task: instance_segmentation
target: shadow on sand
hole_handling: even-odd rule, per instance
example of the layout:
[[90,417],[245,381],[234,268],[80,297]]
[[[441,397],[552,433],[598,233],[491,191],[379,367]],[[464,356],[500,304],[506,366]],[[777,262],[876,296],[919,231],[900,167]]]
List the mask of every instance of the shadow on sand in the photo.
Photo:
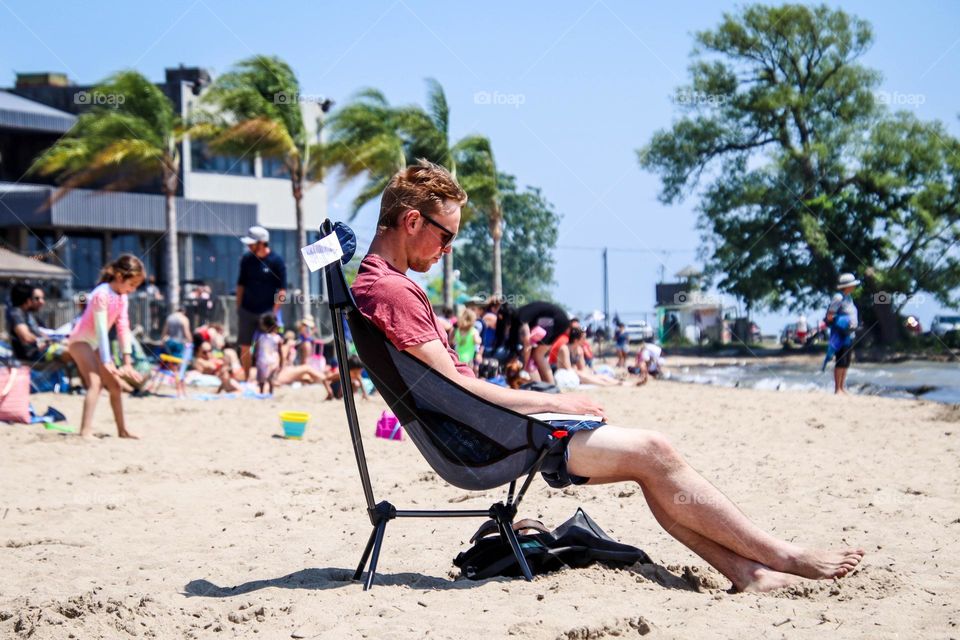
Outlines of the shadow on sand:
[[[353,579],[353,569],[327,567],[304,569],[278,578],[255,580],[233,586],[219,586],[205,579],[191,580],[184,588],[183,594],[190,597],[224,598],[243,595],[266,588],[305,589],[320,590],[340,588],[362,583]],[[416,573],[405,572],[392,574],[377,573],[374,586],[404,586],[409,588],[425,590],[437,590],[473,588],[491,581],[511,582],[518,578],[497,577],[479,581],[462,578],[454,580]],[[686,571],[683,576],[677,576],[658,564],[638,564],[624,570],[639,575],[665,588],[689,591],[700,591],[705,585],[696,577]]]

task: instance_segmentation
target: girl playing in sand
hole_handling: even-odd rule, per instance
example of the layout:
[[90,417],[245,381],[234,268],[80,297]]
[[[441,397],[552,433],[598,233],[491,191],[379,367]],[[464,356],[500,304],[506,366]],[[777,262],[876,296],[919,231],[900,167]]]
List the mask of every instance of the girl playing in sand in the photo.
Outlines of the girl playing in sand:
[[266,393],[273,393],[278,374],[283,364],[282,338],[279,334],[279,327],[276,317],[273,313],[268,312],[261,315],[258,335],[255,342],[257,379],[260,393],[264,393],[266,388]]
[[[84,401],[80,435],[87,439],[92,438],[92,421],[98,398],[103,387],[108,391],[119,438],[137,438],[126,429],[122,405],[121,376],[139,382],[142,378],[132,365],[132,345],[128,314],[128,294],[136,290],[144,280],[144,267],[140,260],[128,253],[103,267],[98,285],[90,294],[86,308],[70,335],[68,349],[76,364],[87,392]],[[119,370],[116,366],[110,349],[109,330],[115,326],[121,350],[123,365]]]

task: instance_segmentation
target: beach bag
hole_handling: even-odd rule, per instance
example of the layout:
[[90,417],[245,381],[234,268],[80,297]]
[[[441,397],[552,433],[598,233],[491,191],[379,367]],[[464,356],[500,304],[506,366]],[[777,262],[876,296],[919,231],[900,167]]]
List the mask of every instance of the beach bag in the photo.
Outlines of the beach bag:
[[[579,507],[575,515],[550,533],[539,521],[522,520],[514,524],[519,544],[534,575],[555,571],[564,567],[581,568],[597,562],[618,569],[638,563],[651,563],[649,556],[639,548],[614,541]],[[499,533],[496,523],[491,520],[484,523],[472,538],[473,546],[456,557],[453,562],[460,569],[463,576],[473,580],[480,580],[497,576],[516,577],[522,574],[511,547]]]
[[387,411],[383,411],[377,422],[375,435],[377,437],[389,440],[403,440],[403,429],[395,415]]
[[31,419],[29,402],[30,386],[30,368],[25,366],[0,366],[0,421],[22,423],[30,423]]

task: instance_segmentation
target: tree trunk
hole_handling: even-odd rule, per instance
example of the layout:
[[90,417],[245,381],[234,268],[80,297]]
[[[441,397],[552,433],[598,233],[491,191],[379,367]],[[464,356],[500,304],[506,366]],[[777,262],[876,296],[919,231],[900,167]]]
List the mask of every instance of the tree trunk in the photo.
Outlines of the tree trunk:
[[880,343],[884,346],[893,346],[899,340],[899,315],[898,311],[891,300],[880,300],[875,294],[873,307],[878,323]]
[[165,240],[166,252],[165,277],[167,281],[167,301],[173,311],[180,305],[180,283],[178,233],[178,223],[175,204],[177,176],[176,171],[167,171],[164,176],[164,186],[166,221],[166,231]]
[[499,298],[503,296],[502,275],[502,259],[501,254],[502,234],[502,214],[498,205],[491,214],[490,223],[490,231],[493,241],[492,264],[492,295]]
[[298,301],[302,309],[301,318],[311,314],[310,274],[306,264],[299,252],[299,248],[307,246],[307,240],[302,202],[303,196],[302,180],[295,180],[293,184],[293,195],[295,200],[296,212],[297,258],[299,280],[298,280],[301,291]]
[[442,298],[443,302],[443,306],[453,308],[454,295],[453,292],[454,285],[453,264],[453,256],[452,252],[443,255],[442,261],[443,267],[443,293]]

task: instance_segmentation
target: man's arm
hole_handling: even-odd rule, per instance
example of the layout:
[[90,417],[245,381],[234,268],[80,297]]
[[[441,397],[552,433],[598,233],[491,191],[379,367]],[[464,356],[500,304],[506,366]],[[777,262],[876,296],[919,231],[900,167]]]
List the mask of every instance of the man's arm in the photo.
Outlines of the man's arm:
[[598,415],[606,419],[604,409],[600,404],[585,396],[573,394],[551,394],[506,388],[458,373],[447,351],[439,340],[433,340],[426,343],[410,347],[406,351],[455,383],[489,402],[526,414],[545,412]]
[[38,342],[38,338],[30,330],[28,326],[25,322],[21,322],[14,327],[14,332],[23,344],[34,344]]
[[244,286],[239,284],[238,284],[236,288],[236,304],[238,309],[241,308],[244,290]]
[[277,314],[280,309],[282,305],[286,300],[286,290],[282,288],[276,292],[273,308],[274,314]]

